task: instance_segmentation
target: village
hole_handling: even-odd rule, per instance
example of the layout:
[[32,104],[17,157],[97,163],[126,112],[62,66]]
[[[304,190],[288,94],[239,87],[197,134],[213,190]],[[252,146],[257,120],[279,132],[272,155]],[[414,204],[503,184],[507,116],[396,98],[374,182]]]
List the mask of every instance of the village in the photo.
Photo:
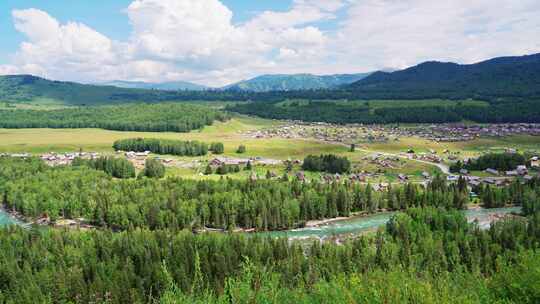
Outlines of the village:
[[[376,191],[384,191],[392,182],[405,183],[409,182],[427,184],[432,178],[435,171],[422,171],[413,176],[401,170],[407,161],[416,161],[439,167],[449,183],[456,182],[462,175],[471,187],[476,187],[482,184],[498,186],[504,186],[516,179],[524,181],[532,180],[539,173],[540,161],[537,155],[528,161],[529,167],[521,165],[512,170],[502,172],[492,169],[487,169],[481,174],[463,169],[453,174],[449,172],[447,164],[468,159],[461,156],[459,151],[452,152],[444,149],[441,154],[431,149],[427,152],[415,152],[412,148],[395,154],[379,152],[365,153],[354,162],[350,174],[316,174],[301,171],[302,159],[275,159],[256,156],[246,157],[236,157],[221,155],[214,155],[202,158],[180,158],[169,156],[152,155],[150,152],[118,151],[110,153],[88,152],[55,153],[53,152],[36,155],[50,166],[70,165],[76,158],[95,159],[104,156],[126,157],[139,171],[144,168],[146,159],[150,157],[160,160],[166,167],[188,169],[198,175],[203,175],[205,167],[210,166],[215,169],[221,166],[239,166],[246,167],[248,163],[259,171],[249,174],[249,179],[280,178],[283,170],[290,167],[295,170],[287,170],[288,174],[303,182],[318,180],[325,183],[338,182],[349,182],[370,183]],[[377,132],[378,136],[373,135],[367,140],[388,140],[393,137],[398,141],[400,136],[422,136],[433,139],[433,134],[440,132],[450,135],[459,133],[462,139],[483,136],[502,136],[510,134],[530,134],[538,132],[539,125],[523,124],[479,126],[433,125],[428,129],[379,126],[369,126],[353,125],[341,126],[324,123],[293,123],[284,124],[280,127],[248,132],[243,135],[259,138],[277,137],[282,138],[314,138],[325,142],[340,143],[351,142],[358,138],[365,138],[365,134]],[[18,158],[27,158],[34,155],[27,153],[2,153],[0,156],[8,156]],[[515,149],[507,148],[506,153],[516,153]],[[393,178],[389,178],[388,172],[396,172]]]
[[474,124],[430,124],[409,126],[405,125],[368,125],[356,124],[342,125],[327,123],[309,123],[298,121],[287,121],[283,125],[273,128],[245,132],[243,135],[250,138],[278,138],[295,139],[310,138],[327,142],[336,142],[349,144],[354,143],[379,142],[398,141],[403,137],[417,137],[437,142],[452,142],[469,141],[483,137],[502,137],[516,135],[525,135],[540,136],[540,124],[488,124],[484,125]]

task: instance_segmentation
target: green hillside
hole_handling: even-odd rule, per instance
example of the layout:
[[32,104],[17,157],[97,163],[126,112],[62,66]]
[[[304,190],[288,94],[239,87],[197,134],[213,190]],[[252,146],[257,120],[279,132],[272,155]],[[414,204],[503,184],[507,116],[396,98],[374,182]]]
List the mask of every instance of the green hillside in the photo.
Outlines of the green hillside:
[[361,74],[347,74],[327,75],[321,76],[309,74],[300,74],[288,75],[284,74],[272,75],[264,75],[248,80],[243,81],[226,87],[224,88],[230,90],[257,92],[282,91],[308,90],[325,89],[329,89],[336,88],[342,85],[349,84],[364,78],[371,73],[363,73]]
[[0,76],[0,101],[14,103],[30,102],[45,99],[62,104],[95,104],[118,103],[126,100],[120,97],[124,94],[138,92],[130,89],[125,89],[109,86],[101,86],[87,85],[71,82],[53,81],[38,77],[29,75],[12,75],[8,76]]
[[502,57],[467,65],[429,61],[404,70],[391,73],[377,72],[350,85],[349,89],[353,91],[355,95],[373,98],[395,98],[402,99],[435,98],[446,98],[457,99],[474,98],[493,101],[502,101],[506,99],[525,98],[523,99],[540,98],[540,54],[521,56],[522,57]]

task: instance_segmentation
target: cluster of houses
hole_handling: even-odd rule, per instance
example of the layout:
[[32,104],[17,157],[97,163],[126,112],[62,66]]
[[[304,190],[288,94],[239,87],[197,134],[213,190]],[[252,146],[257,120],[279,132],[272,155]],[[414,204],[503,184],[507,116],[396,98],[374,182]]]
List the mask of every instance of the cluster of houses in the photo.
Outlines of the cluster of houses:
[[429,153],[407,153],[407,155],[410,159],[421,160],[430,162],[435,163],[440,163],[442,162],[442,158],[433,152]]
[[326,123],[313,123],[297,122],[290,122],[278,127],[261,130],[251,131],[244,133],[245,136],[252,138],[283,138],[290,139],[311,138],[317,140],[328,142],[336,142],[349,144],[363,141],[376,142],[385,142],[389,140],[388,136],[382,131],[386,130],[382,127],[370,126],[368,127],[357,124],[341,125]]
[[[285,161],[259,157],[241,158],[234,158],[230,157],[220,156],[221,157],[216,157],[209,161],[209,165],[213,166],[230,165],[245,165],[249,162],[254,165],[256,164],[266,166],[270,166],[282,164]],[[302,162],[299,160],[294,160],[293,163],[295,164],[299,164]]]
[[[75,158],[89,159],[93,159],[97,158],[101,155],[96,152],[86,152],[64,153],[59,153],[52,152],[44,154],[37,156],[50,166],[70,165]],[[25,158],[29,158],[33,156],[32,154],[28,153],[0,153],[0,157]]]
[[363,158],[364,161],[368,161],[369,163],[377,165],[378,167],[385,168],[396,168],[396,163],[400,161],[400,158],[396,156],[385,155],[381,153],[374,153]]
[[[359,182],[363,183],[367,182],[371,174],[367,173],[355,173],[347,175],[342,175],[337,173],[335,174],[321,174],[318,179],[322,182],[329,183],[345,181],[354,182]],[[300,171],[295,174],[296,178],[300,181],[307,181],[304,171]]]
[[495,124],[477,125],[455,124],[441,124],[410,128],[405,131],[400,130],[396,133],[394,128],[395,135],[404,136],[415,136],[439,142],[456,142],[473,140],[480,137],[500,137],[512,135],[540,135],[540,124]]
[[[532,173],[527,166],[523,165],[518,165],[514,170],[502,171],[502,172],[492,168],[489,168],[483,171],[492,176],[481,178],[481,177],[469,175],[468,170],[464,169],[460,169],[459,175],[450,175],[446,177],[449,182],[453,182],[458,180],[460,176],[464,178],[470,186],[477,186],[484,184],[499,186],[504,186],[509,184],[516,178],[520,178],[525,181],[533,180],[535,178],[535,174],[540,177],[539,173]],[[533,157],[530,161],[530,167],[536,169],[540,168],[540,161],[539,157]]]
[[85,152],[65,153],[61,153],[49,152],[51,153],[44,154],[39,157],[50,166],[69,165],[72,163],[75,158],[90,159],[94,159],[100,157],[100,154],[96,152]]
[[274,128],[247,132],[245,135],[252,138],[286,138],[290,139],[299,138],[312,138],[323,141],[330,142],[355,143],[356,142],[386,142],[392,140],[398,140],[402,137],[418,137],[438,142],[452,142],[469,141],[481,137],[500,137],[512,135],[540,135],[540,124],[490,124],[482,125],[448,124],[425,125],[410,127],[406,127],[382,125],[371,125],[355,124],[341,125],[326,123],[311,123],[296,121],[288,121],[284,125]]
[[145,165],[146,160],[150,154],[152,152],[148,151],[141,152],[127,151],[128,152],[120,151],[116,151],[116,154],[123,154],[126,158],[126,159],[130,161],[136,169],[143,169]]

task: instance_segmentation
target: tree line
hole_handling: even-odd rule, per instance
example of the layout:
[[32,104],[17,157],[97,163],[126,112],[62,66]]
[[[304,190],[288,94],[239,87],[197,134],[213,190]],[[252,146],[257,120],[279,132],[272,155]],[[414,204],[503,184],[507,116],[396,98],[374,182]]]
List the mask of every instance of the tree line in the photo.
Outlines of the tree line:
[[194,156],[199,156],[206,155],[209,150],[208,144],[197,141],[189,141],[173,140],[149,138],[133,138],[129,139],[125,139],[116,141],[112,144],[115,151],[127,151],[142,152],[149,151],[153,153],[165,155]]
[[271,102],[254,102],[238,103],[234,105],[229,105],[226,109],[232,112],[272,119],[299,120],[313,122],[326,122],[342,124],[355,123],[375,124],[396,123],[447,123],[468,120],[480,123],[511,123],[524,122],[533,123],[540,122],[540,109],[538,102],[526,101],[503,103],[493,103],[486,106],[474,105],[464,105],[457,101],[455,105],[443,106],[439,105],[403,106],[403,102],[391,107],[375,108],[370,107],[368,103],[349,103],[325,101],[312,101],[302,104],[291,104],[287,106],[280,105],[283,100]]
[[36,110],[0,110],[0,128],[16,129],[21,128],[100,128],[109,130],[153,132],[186,132],[213,124],[214,120],[223,121],[228,119],[227,114],[208,107],[195,105],[174,103],[162,103],[158,104],[137,104],[88,107],[78,107],[44,111]]

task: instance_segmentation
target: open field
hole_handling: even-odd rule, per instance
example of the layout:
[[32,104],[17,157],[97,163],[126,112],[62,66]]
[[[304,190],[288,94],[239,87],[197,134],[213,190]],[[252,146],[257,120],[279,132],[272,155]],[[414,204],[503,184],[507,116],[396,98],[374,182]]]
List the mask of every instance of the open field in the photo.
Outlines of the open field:
[[147,137],[184,140],[198,140],[210,143],[214,141],[224,142],[225,148],[225,155],[236,155],[235,151],[239,145],[243,144],[247,146],[247,151],[242,157],[257,156],[282,159],[303,157],[308,154],[319,153],[339,153],[347,150],[344,146],[326,144],[313,141],[278,139],[267,139],[263,140],[247,139],[241,136],[240,131],[269,127],[277,123],[268,120],[249,118],[235,118],[225,123],[216,122],[213,126],[188,133],[131,132],[123,132],[98,129],[0,129],[0,152],[11,152],[44,153],[52,151],[57,152],[71,152],[80,150],[99,152],[113,152],[112,144],[115,140],[136,137]]

